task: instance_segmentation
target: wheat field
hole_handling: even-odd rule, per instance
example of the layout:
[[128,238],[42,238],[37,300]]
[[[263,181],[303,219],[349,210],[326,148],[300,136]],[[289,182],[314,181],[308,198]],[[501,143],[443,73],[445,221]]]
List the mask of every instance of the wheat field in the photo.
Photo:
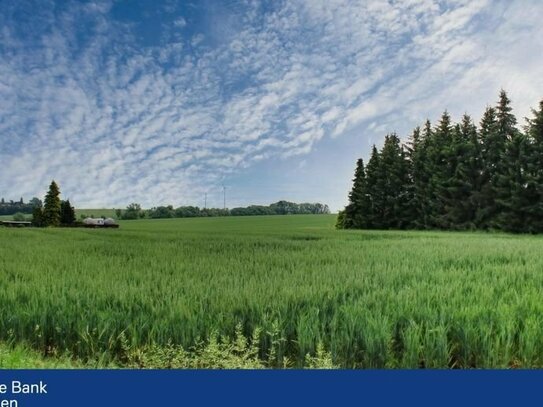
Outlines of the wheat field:
[[25,345],[46,355],[67,354],[80,361],[97,359],[122,365],[122,347],[138,348],[176,344],[187,349],[215,335],[232,338],[238,325],[249,339],[258,328],[258,350],[263,358],[271,352],[277,367],[287,358],[293,367],[303,367],[305,355],[313,355],[319,345],[329,352],[336,366],[351,368],[470,368],[543,367],[543,256],[543,237],[484,233],[369,231],[335,231],[334,216],[287,216],[206,218],[124,221],[119,230],[0,228],[0,343]]

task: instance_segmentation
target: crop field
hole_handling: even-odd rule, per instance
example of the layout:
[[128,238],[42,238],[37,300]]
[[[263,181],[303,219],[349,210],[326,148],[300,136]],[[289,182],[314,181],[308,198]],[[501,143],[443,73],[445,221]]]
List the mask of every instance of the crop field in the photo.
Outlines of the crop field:
[[[4,221],[13,220],[14,215],[0,215],[0,221]],[[26,215],[25,216],[30,217],[32,216],[28,214],[24,214]]]
[[76,361],[98,360],[122,366],[126,349],[180,346],[188,350],[213,338],[233,338],[237,327],[258,349],[259,358],[268,358],[270,366],[301,367],[319,347],[328,353],[335,366],[357,368],[543,367],[543,237],[522,235],[438,232],[334,231],[335,216],[304,216],[236,217],[125,221],[118,230],[0,228],[0,342],[5,346],[24,346],[43,355],[68,355]]

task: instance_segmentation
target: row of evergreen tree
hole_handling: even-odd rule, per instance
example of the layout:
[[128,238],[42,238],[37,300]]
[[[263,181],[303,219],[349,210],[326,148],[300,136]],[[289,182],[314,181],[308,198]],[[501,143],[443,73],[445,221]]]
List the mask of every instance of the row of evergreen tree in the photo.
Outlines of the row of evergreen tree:
[[366,167],[362,159],[358,159],[348,205],[338,216],[337,228],[385,229],[439,229],[454,230],[477,229],[494,229],[512,232],[543,233],[543,100],[522,129],[518,126],[516,117],[512,114],[511,101],[502,89],[497,105],[487,107],[479,125],[475,125],[470,116],[465,113],[460,123],[453,123],[446,110],[435,127],[427,120],[423,128],[417,127],[404,146],[396,134],[387,135],[380,151],[374,146]]

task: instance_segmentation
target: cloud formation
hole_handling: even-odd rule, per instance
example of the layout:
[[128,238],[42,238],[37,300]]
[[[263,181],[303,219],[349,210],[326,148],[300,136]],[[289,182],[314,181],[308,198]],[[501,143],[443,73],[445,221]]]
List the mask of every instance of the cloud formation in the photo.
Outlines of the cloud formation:
[[[338,141],[354,130],[364,132],[366,143],[379,141],[387,131],[405,131],[446,108],[459,115],[466,109],[477,115],[487,102],[493,102],[501,86],[507,89],[523,114],[543,96],[542,64],[543,6],[538,0],[514,2],[483,0],[425,0],[381,1],[321,0],[265,2],[253,1],[205,2],[181,8],[170,2],[162,9],[118,10],[118,2],[21,2],[13,0],[0,4],[0,193],[7,198],[29,197],[43,192],[52,177],[59,182],[64,193],[80,207],[122,206],[134,201],[146,205],[196,203],[204,192],[236,173],[249,172],[256,162],[299,156],[301,161],[326,137]],[[338,197],[322,196],[322,202],[336,201]]]

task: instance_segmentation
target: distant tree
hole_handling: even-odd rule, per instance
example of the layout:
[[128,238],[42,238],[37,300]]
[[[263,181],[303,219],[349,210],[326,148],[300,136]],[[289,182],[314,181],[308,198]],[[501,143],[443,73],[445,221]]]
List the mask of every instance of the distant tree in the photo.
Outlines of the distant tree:
[[125,211],[116,210],[117,217],[124,219],[137,219],[146,216],[150,218],[170,218],[174,217],[178,218],[195,217],[240,216],[270,215],[291,214],[329,214],[330,212],[328,205],[320,203],[303,203],[299,204],[286,201],[279,201],[268,206],[258,205],[251,205],[247,207],[241,207],[229,209],[217,208],[201,208],[194,206],[182,206],[174,209],[172,205],[154,207],[144,212],[138,204],[130,204]]
[[33,209],[34,205],[32,201],[26,204],[22,198],[16,201],[11,200],[7,201],[4,199],[0,200],[0,215],[13,215],[19,212],[25,214],[31,214]]
[[270,207],[275,213],[280,215],[291,214],[296,214],[298,211],[298,206],[296,203],[290,202],[283,200],[277,202],[270,205]]
[[141,206],[137,203],[132,203],[127,206],[127,207],[122,214],[122,219],[131,220],[142,218],[145,216],[145,212],[142,210]]
[[317,203],[313,205],[315,205],[316,212],[315,210],[314,214],[330,214],[330,209],[328,205],[327,204]]
[[65,200],[61,201],[60,218],[60,223],[63,225],[71,225],[76,222],[75,221],[76,219],[75,214],[75,210],[73,206],[72,207],[69,200],[63,201]]
[[202,216],[201,211],[198,207],[190,206],[183,206],[175,209],[175,216],[180,218],[191,217],[195,217]]
[[32,207],[33,208],[37,206],[41,206],[40,207],[43,205],[42,201],[38,198],[37,197],[33,197],[29,202],[29,203]]
[[60,198],[60,191],[58,186],[54,180],[50,184],[49,190],[46,195],[44,203],[43,217],[43,221],[45,226],[58,226],[60,223],[60,211],[61,207]]
[[235,216],[245,216],[266,215],[274,215],[273,210],[271,210],[269,206],[256,205],[252,205],[247,207],[239,207],[230,209],[230,215]]
[[153,208],[149,210],[148,214],[150,218],[172,218],[175,216],[175,212],[173,206],[169,205],[170,206],[161,206]]
[[37,227],[41,227],[45,226],[42,206],[40,205],[41,206],[36,206],[33,208],[32,217],[32,224]]

